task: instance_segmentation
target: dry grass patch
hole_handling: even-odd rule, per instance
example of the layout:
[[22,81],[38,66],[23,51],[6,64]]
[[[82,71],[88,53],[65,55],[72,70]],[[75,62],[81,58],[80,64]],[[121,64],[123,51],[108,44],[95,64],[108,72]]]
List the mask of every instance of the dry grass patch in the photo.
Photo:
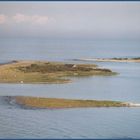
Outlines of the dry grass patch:
[[50,98],[31,97],[17,96],[15,97],[11,97],[15,99],[16,103],[27,107],[44,108],[72,108],[89,107],[123,107],[127,106],[127,105],[121,102],[115,101],[106,101],[90,100],[80,100],[66,99]]

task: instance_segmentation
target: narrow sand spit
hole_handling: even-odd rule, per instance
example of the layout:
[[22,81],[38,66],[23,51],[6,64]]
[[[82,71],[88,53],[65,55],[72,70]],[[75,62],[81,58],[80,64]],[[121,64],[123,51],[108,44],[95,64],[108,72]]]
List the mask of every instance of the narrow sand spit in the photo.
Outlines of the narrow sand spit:
[[7,96],[5,97],[8,102],[11,103],[12,99],[13,100],[15,104],[25,107],[42,108],[58,109],[69,108],[83,108],[100,107],[140,107],[140,104],[130,103],[117,101],[101,100],[86,100],[70,99],[51,98],[34,97],[22,96]]
[[140,59],[130,59],[116,58],[92,58],[94,59],[90,58],[92,59],[73,59],[76,61],[90,61],[103,62],[126,62],[124,63],[129,62],[133,62],[140,63]]

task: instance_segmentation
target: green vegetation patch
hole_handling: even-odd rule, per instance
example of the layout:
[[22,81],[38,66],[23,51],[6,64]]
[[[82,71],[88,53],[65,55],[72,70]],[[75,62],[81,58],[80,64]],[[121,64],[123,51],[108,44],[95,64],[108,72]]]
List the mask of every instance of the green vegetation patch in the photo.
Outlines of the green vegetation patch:
[[31,73],[36,72],[45,74],[48,73],[48,74],[52,73],[56,74],[58,73],[64,76],[80,76],[97,75],[114,74],[111,70],[107,69],[96,68],[98,67],[96,65],[80,64],[73,64],[53,63],[47,62],[49,63],[39,63],[37,64],[35,63],[28,66],[24,66],[18,67],[19,70],[25,73]]
[[117,60],[140,60],[140,57],[128,58],[124,57],[126,58],[112,58],[110,59]]
[[46,73],[61,72],[74,71],[72,72],[82,71],[86,71],[84,72],[88,71],[92,71],[94,69],[91,67],[95,67],[95,65],[82,65],[78,64],[80,65],[70,64],[58,64],[60,63],[56,64],[51,63],[47,62],[49,63],[32,64],[28,66],[23,67],[19,67],[18,69],[25,72],[37,72]]

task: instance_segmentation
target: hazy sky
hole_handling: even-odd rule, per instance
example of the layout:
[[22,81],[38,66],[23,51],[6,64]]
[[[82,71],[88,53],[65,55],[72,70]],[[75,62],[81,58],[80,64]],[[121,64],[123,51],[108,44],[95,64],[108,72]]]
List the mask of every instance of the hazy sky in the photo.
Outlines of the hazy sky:
[[0,2],[0,38],[5,37],[32,37],[47,38],[51,39],[55,38],[59,38],[82,39],[136,39],[140,39],[140,2],[98,2],[56,2],[41,2]]

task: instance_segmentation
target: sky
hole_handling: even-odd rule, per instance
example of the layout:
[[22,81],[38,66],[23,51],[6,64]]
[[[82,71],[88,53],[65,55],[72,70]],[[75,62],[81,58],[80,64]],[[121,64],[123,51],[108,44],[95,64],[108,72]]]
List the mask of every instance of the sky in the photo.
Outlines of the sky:
[[85,1],[81,2],[74,2],[70,1],[62,2],[38,2],[12,2],[0,2],[0,38],[36,38],[59,39],[140,39],[140,2],[106,2],[98,1],[88,2]]

